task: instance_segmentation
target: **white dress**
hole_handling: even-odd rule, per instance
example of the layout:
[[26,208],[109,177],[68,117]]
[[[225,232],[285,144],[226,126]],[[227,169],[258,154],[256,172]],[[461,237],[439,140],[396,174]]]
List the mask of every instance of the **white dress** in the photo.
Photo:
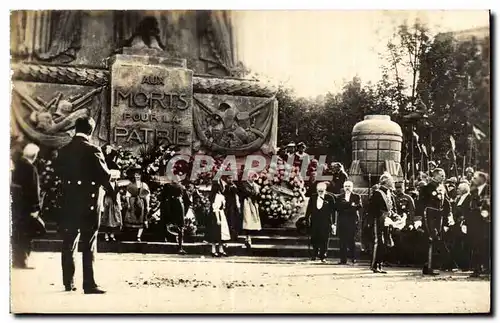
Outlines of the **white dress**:
[[231,239],[227,219],[225,215],[224,209],[225,207],[225,198],[223,194],[218,193],[215,197],[212,207],[213,210],[219,214],[221,221],[220,227],[221,233],[221,241],[227,241]]

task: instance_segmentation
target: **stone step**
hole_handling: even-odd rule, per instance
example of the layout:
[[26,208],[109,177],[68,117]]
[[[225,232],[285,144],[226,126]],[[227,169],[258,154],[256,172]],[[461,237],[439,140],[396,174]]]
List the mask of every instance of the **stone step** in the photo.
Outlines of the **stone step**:
[[[274,257],[310,257],[310,248],[306,245],[287,245],[265,244],[253,244],[251,250],[246,249],[242,243],[227,243],[227,253],[231,255]],[[166,254],[175,254],[177,251],[177,244],[169,242],[150,242],[122,241],[112,242],[98,241],[97,251],[103,253],[123,253]],[[61,250],[62,246],[62,240],[58,239],[37,239],[33,241],[33,250],[44,252],[57,252]],[[205,255],[210,255],[211,245],[205,242],[184,243],[184,248],[188,254]],[[339,254],[339,249],[329,247],[329,258],[337,258]],[[361,245],[357,244],[358,254],[360,254],[359,249]],[[361,256],[366,259],[366,254]],[[79,249],[82,249],[80,244]]]
[[[274,236],[256,235],[251,234],[252,244],[284,245],[302,245],[307,246],[309,243],[309,237],[305,236],[286,236],[272,235]],[[118,241],[135,241],[136,232],[120,232],[115,235]],[[141,239],[146,242],[163,242],[159,237],[150,232],[145,231]],[[61,240],[62,238],[58,232],[54,230],[48,230],[45,236],[40,239],[43,240]],[[196,234],[196,235],[185,238],[185,242],[194,243],[203,242],[205,238],[203,234]],[[339,247],[339,241],[338,237],[331,237],[329,241],[329,247],[336,248],[334,247]],[[239,235],[237,242],[243,244],[246,239],[246,235]],[[104,233],[99,232],[98,239],[100,240],[104,240]],[[172,237],[171,242],[175,242],[174,237]]]

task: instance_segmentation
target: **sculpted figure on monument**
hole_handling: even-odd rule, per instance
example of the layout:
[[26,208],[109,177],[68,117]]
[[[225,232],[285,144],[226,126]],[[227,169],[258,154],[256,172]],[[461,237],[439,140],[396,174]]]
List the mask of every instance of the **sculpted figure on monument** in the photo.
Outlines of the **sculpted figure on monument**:
[[124,47],[128,47],[139,50],[142,49],[153,49],[163,51],[165,47],[160,38],[160,27],[157,18],[153,16],[148,16],[141,12],[135,11],[126,11],[124,12],[118,12],[116,17],[117,29],[116,28],[118,43],[118,51]]
[[38,10],[36,11],[16,11],[12,13],[11,25],[11,47],[12,55],[17,58],[23,59],[45,61],[59,63],[68,63],[76,59],[76,55],[81,46],[81,28],[83,12],[74,10]]
[[268,99],[261,103],[250,109],[247,105],[242,105],[239,109],[233,102],[221,102],[215,107],[211,107],[195,97],[196,104],[193,112],[195,130],[197,131],[201,144],[216,152],[231,153],[244,155],[261,148],[271,129],[272,115],[269,105],[272,99]]

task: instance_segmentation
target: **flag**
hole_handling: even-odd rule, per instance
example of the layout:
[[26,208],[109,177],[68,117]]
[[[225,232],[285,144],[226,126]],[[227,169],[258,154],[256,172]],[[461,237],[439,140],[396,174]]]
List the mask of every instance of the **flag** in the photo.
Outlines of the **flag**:
[[419,144],[419,138],[418,134],[414,131],[412,131],[413,137],[415,138],[416,142],[416,146],[418,150],[421,154],[421,151],[422,153],[421,148]]
[[435,151],[435,147],[433,146],[431,146],[431,152],[434,153]]
[[421,144],[422,151],[426,157],[427,156],[428,156],[427,150],[425,145],[423,144]]
[[450,136],[451,148],[454,152],[456,148],[455,140],[453,136],[451,134]]
[[419,140],[419,136],[418,135],[415,131],[411,132],[413,133],[413,137],[414,137],[418,145]]
[[486,136],[486,134],[479,129],[479,128],[474,125],[473,126],[472,130],[477,140],[481,140],[485,138]]

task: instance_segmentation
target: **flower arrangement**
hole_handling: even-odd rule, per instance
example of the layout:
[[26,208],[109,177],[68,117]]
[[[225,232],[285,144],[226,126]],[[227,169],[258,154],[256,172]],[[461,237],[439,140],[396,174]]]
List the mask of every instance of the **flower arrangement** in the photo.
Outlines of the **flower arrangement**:
[[[259,203],[260,209],[270,221],[283,222],[295,216],[299,215],[303,207],[306,189],[303,181],[300,175],[300,169],[296,166],[288,166],[286,170],[290,172],[290,176],[286,178],[284,169],[279,170],[273,174],[269,169],[276,169],[276,165],[271,164],[268,168],[259,174],[257,181],[257,185],[261,186]],[[277,164],[283,164],[279,160]]]

